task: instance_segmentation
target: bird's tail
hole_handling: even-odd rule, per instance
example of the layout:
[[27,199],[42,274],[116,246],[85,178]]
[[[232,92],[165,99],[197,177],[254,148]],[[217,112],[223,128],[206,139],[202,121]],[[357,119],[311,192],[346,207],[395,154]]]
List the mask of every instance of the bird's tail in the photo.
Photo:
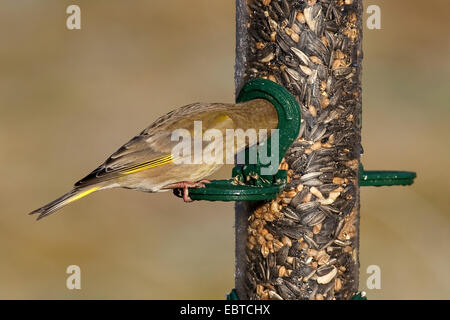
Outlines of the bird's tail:
[[31,215],[35,214],[39,214],[37,221],[49,215],[55,211],[61,208],[70,203],[80,199],[101,188],[97,186],[98,187],[92,187],[87,189],[85,188],[76,188],[55,200],[44,206],[29,213]]

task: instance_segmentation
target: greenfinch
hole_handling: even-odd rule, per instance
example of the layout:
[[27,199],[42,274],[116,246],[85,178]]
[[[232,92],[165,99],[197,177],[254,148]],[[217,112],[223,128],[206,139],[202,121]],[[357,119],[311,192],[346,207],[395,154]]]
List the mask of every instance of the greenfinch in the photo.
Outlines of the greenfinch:
[[[97,191],[119,187],[152,193],[166,191],[173,189],[183,189],[183,199],[189,203],[188,188],[201,188],[209,181],[204,179],[217,171],[224,163],[223,159],[228,151],[211,153],[206,151],[214,147],[217,139],[201,140],[199,145],[203,156],[220,158],[200,162],[188,163],[172,152],[179,142],[173,140],[173,133],[177,130],[181,129],[195,136],[195,127],[194,123],[200,121],[202,133],[213,128],[225,136],[227,129],[253,129],[257,130],[264,129],[269,130],[277,128],[278,120],[276,109],[269,101],[262,99],[257,99],[242,103],[234,104],[212,103],[194,103],[175,110],[159,118],[139,134],[121,147],[102,164],[88,175],[76,183],[71,191],[46,205],[29,213],[38,215],[38,220],[75,201]],[[233,149],[234,154],[242,151],[242,147]],[[251,142],[247,142],[245,147],[251,147]],[[219,147],[225,148],[226,144],[222,143]]]

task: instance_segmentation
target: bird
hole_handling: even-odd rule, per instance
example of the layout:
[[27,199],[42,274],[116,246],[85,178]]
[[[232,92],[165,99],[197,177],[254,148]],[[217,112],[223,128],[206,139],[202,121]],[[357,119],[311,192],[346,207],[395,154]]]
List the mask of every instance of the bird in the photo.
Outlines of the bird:
[[[222,152],[206,153],[214,147],[218,147],[216,139],[204,140],[200,143],[202,155],[214,158],[208,160],[218,160],[199,163],[190,163],[173,154],[173,149],[179,141],[173,141],[172,134],[175,130],[181,129],[194,135],[195,121],[201,121],[203,133],[209,129],[214,129],[224,135],[228,129],[256,130],[267,129],[270,136],[270,129],[277,129],[278,119],[276,109],[267,99],[256,99],[236,104],[224,103],[193,103],[174,110],[160,117],[150,125],[122,146],[87,176],[75,183],[72,190],[44,206],[29,213],[31,215],[38,215],[37,221],[71,203],[98,191],[115,188],[122,188],[151,193],[160,192],[181,188],[184,202],[191,202],[188,192],[188,188],[203,188],[209,181],[205,179],[223,166],[226,149]],[[245,146],[231,150],[236,154],[244,148],[250,147],[256,142],[246,141]],[[222,143],[221,147],[225,148],[227,144]]]

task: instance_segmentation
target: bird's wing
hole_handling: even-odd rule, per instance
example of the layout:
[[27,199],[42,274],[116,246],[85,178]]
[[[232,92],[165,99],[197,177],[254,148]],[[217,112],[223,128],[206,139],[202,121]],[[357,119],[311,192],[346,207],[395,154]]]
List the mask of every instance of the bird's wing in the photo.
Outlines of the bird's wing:
[[114,153],[102,164],[88,175],[75,184],[76,187],[82,187],[113,179],[117,177],[137,172],[162,165],[172,162],[173,158],[171,154],[171,150],[177,141],[171,141],[171,132],[165,131],[161,131],[153,134],[141,134],[133,138]]
[[[82,187],[113,179],[130,174],[171,163],[174,159],[171,152],[179,141],[172,141],[171,136],[175,129],[186,129],[192,134],[194,127],[194,121],[202,121],[204,130],[214,128],[219,129],[225,134],[225,130],[239,127],[243,129],[260,127],[267,128],[276,127],[276,119],[273,123],[253,114],[268,114],[268,110],[273,113],[268,119],[276,118],[276,113],[271,105],[266,105],[269,109],[261,112],[257,109],[242,110],[236,107],[231,108],[229,104],[213,103],[195,103],[175,110],[159,118],[152,124],[110,156],[104,163],[87,176],[76,183],[75,187]],[[202,142],[203,147],[211,142]]]
[[[192,133],[194,120],[204,120],[206,112],[211,117],[210,111],[214,110],[215,105],[224,106],[221,104],[209,104],[195,103],[175,110],[159,118],[153,123],[110,156],[106,161],[84,178],[76,183],[74,187],[82,187],[117,178],[121,176],[138,172],[170,163],[174,160],[173,156],[171,152],[178,141],[172,141],[171,136],[174,130],[178,128],[183,128]],[[214,123],[213,127],[220,124]]]

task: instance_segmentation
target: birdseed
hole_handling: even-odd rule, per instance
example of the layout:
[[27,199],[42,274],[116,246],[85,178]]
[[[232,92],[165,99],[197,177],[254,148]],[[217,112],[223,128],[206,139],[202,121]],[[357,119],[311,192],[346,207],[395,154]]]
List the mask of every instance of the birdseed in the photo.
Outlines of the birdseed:
[[[358,291],[359,262],[357,253],[359,249],[359,164],[361,149],[360,120],[361,106],[362,18],[362,1],[324,0],[238,0],[237,5],[238,27],[236,73],[236,86],[237,92],[246,81],[256,78],[265,78],[283,85],[296,97],[301,109],[302,119],[300,135],[286,154],[281,167],[288,170],[288,185],[282,195],[273,202],[241,207],[248,215],[247,224],[244,231],[236,230],[238,249],[240,242],[246,242],[244,259],[237,252],[236,288],[241,299],[314,299],[318,300],[349,299]],[[238,216],[243,214],[237,210],[236,225],[242,222]]]

